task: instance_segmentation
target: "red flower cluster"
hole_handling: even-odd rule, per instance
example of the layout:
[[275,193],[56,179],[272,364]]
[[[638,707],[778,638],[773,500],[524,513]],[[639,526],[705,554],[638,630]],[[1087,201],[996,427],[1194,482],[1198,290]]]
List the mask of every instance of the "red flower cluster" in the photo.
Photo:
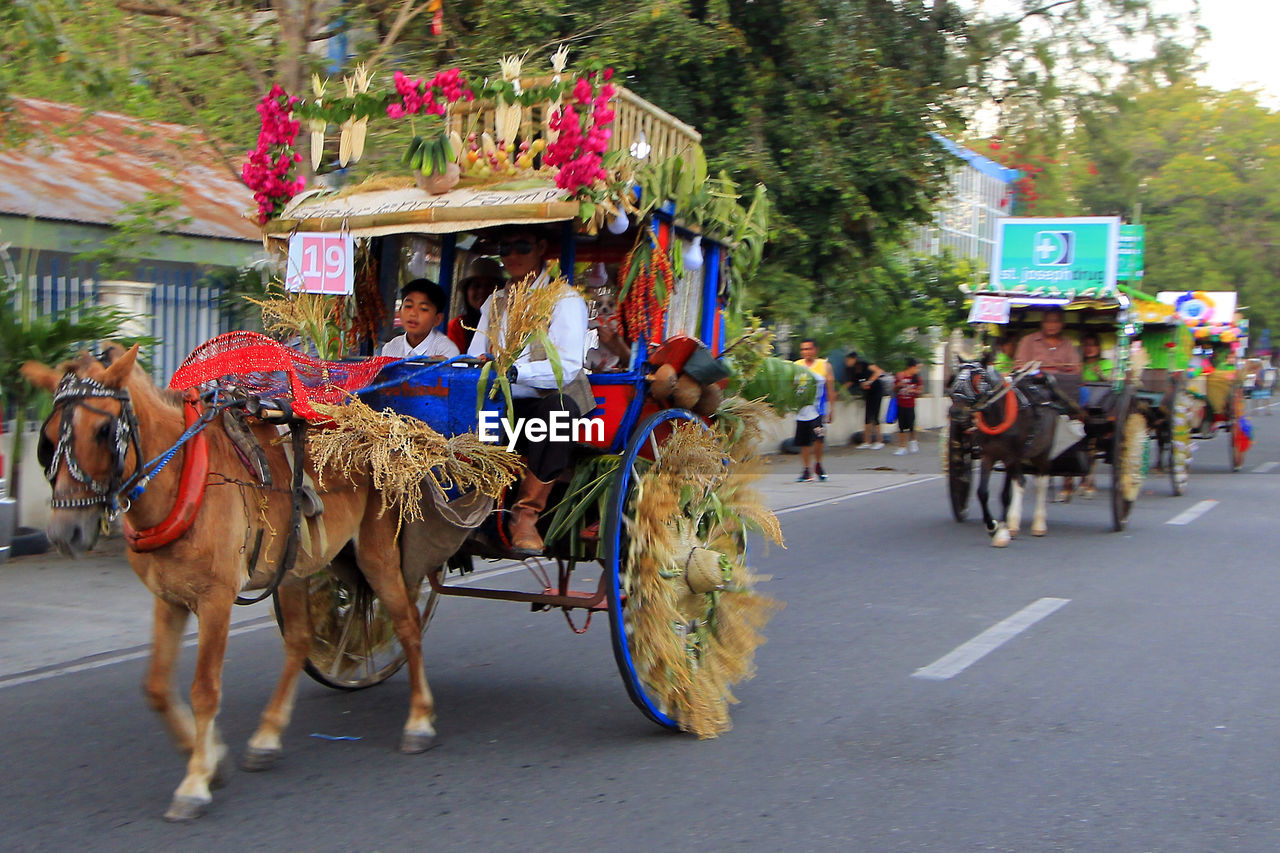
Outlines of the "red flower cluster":
[[557,186],[574,193],[608,177],[602,166],[602,158],[612,134],[610,127],[616,113],[608,104],[617,90],[608,82],[613,76],[613,69],[607,69],[601,74],[592,73],[579,78],[574,87],[571,99],[552,115],[549,126],[560,134],[547,148],[544,157],[544,164],[559,167],[556,182]]
[[295,164],[303,158],[292,149],[301,125],[292,118],[292,108],[300,99],[288,96],[279,85],[274,85],[257,107],[262,122],[256,149],[250,153],[242,168],[242,180],[253,192],[258,205],[258,223],[263,224],[305,186],[305,178],[291,179],[290,174]]
[[401,71],[394,72],[394,85],[402,101],[387,106],[388,117],[397,119],[420,113],[443,116],[446,112],[447,106],[460,100],[473,101],[476,95],[467,85],[458,67],[437,73],[427,84],[421,78],[411,79]]

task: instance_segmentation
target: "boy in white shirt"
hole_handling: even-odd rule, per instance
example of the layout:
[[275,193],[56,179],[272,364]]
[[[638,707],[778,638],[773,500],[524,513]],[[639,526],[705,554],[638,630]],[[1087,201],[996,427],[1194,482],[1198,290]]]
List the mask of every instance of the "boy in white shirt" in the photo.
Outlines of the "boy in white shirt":
[[446,301],[443,289],[437,284],[427,279],[414,279],[402,288],[399,315],[405,333],[387,342],[382,349],[382,355],[398,358],[451,358],[460,354],[458,347],[443,333],[437,328],[442,318]]

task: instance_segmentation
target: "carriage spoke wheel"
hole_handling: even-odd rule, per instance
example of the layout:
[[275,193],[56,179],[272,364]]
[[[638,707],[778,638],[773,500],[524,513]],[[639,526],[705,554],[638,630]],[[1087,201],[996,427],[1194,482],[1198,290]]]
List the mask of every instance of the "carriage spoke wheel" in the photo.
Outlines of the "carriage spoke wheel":
[[[750,593],[746,563],[746,540],[739,517],[708,508],[734,501],[732,490],[700,491],[696,485],[673,488],[669,472],[658,474],[671,427],[701,420],[683,408],[658,411],[640,424],[630,438],[613,483],[603,527],[604,554],[611,633],[615,659],[629,697],[648,719],[668,729],[683,729],[708,737],[727,729],[729,693],[723,680],[727,661],[744,662],[748,672],[753,648],[731,652],[740,612],[744,600],[763,601]],[[660,503],[674,507],[658,515],[652,508]],[[688,697],[701,697],[705,704],[687,704]]]
[[944,460],[948,482],[949,498],[953,516],[957,522],[964,522],[967,517],[973,474],[973,461],[970,447],[966,437],[966,422],[953,418],[948,423],[943,439],[945,449]]
[[[306,673],[317,682],[335,689],[353,691],[377,685],[394,675],[405,663],[403,651],[395,634],[391,618],[375,595],[361,592],[336,574],[321,572],[309,578],[309,597],[313,627],[313,643],[305,664]],[[421,629],[424,633],[434,613],[439,597],[424,578],[417,590],[411,591],[411,596],[418,607]],[[276,603],[276,618],[280,622],[280,610]]]
[[1141,490],[1146,471],[1148,446],[1148,433],[1147,420],[1138,407],[1136,398],[1129,393],[1120,407],[1112,437],[1112,484],[1111,488],[1113,527],[1114,531],[1122,531],[1126,526],[1132,506]]

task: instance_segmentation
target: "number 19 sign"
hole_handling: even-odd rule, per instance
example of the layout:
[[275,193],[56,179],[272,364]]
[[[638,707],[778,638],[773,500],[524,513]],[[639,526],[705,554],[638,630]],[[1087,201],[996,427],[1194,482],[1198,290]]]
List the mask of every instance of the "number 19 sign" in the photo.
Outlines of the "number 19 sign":
[[285,285],[287,290],[330,295],[352,295],[354,282],[353,239],[349,233],[336,234],[326,233],[299,232],[290,237]]

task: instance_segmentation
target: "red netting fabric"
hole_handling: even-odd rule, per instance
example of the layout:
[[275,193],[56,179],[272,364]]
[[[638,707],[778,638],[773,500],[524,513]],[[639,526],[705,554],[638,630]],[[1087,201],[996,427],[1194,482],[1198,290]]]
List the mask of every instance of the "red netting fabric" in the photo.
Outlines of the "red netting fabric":
[[199,387],[222,387],[268,398],[288,398],[296,414],[316,423],[326,420],[311,407],[311,403],[340,404],[351,393],[368,386],[385,365],[399,360],[388,356],[340,362],[318,360],[296,351],[263,334],[245,331],[235,331],[218,336],[196,348],[181,364],[170,382],[170,388],[180,390]]

